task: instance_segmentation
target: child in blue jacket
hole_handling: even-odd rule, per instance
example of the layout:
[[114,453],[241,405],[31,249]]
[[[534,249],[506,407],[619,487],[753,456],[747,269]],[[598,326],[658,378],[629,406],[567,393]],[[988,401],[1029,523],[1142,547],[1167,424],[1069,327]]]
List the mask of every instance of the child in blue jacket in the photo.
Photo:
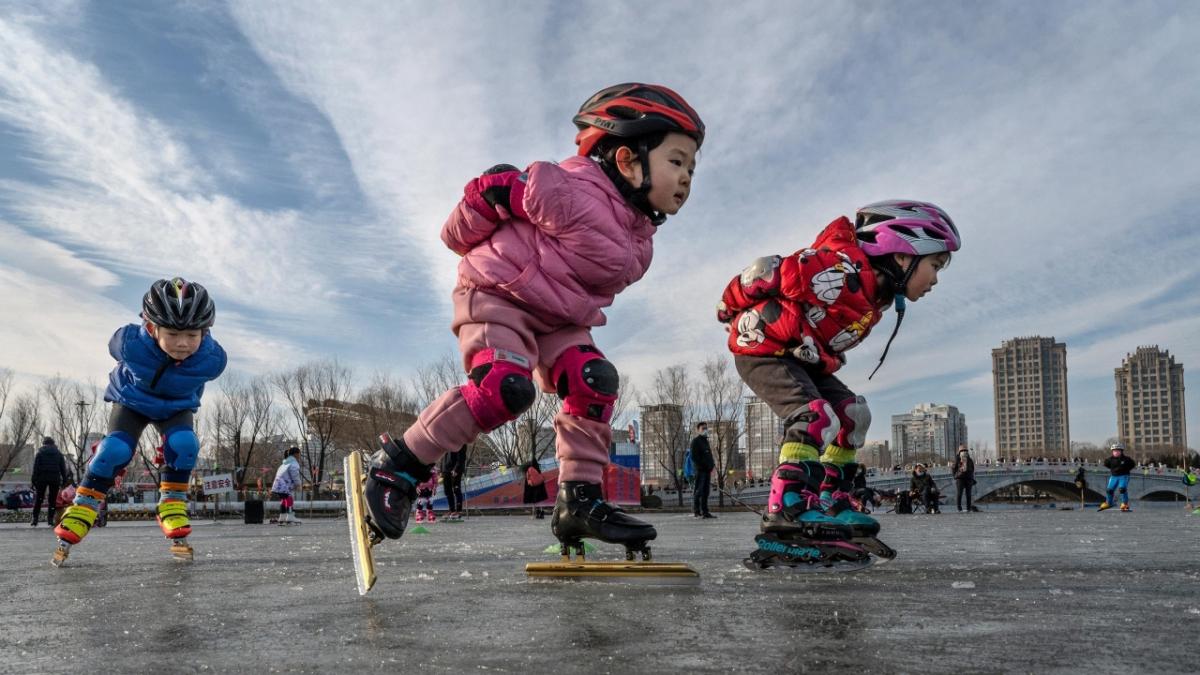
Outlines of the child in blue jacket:
[[193,552],[185,540],[191,530],[187,510],[188,483],[199,452],[199,442],[193,427],[193,415],[198,409],[205,384],[221,375],[227,363],[226,353],[208,332],[215,320],[215,305],[203,286],[176,278],[156,281],[143,298],[142,324],[127,325],[117,330],[109,342],[109,352],[118,363],[111,372],[104,399],[112,403],[108,433],[101,442],[73,501],[55,531],[60,540],[53,563],[60,566],[66,558],[71,545],[79,543],[93,526],[102,503],[115,480],[131,460],[143,430],[152,423],[162,438],[164,465],[160,473],[160,500],[157,506],[158,522],[166,537],[174,542],[172,552],[178,557],[190,559]]

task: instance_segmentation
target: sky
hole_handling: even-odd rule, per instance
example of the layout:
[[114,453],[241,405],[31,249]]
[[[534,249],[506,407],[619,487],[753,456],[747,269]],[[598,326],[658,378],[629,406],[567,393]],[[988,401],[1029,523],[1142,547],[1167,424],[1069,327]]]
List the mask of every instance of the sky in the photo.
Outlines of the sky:
[[[881,198],[914,198],[936,202],[954,216],[964,243],[932,294],[911,305],[883,369],[867,381],[895,320],[890,312],[838,376],[869,399],[876,420],[868,438],[889,438],[887,419],[925,401],[954,404],[966,415],[971,440],[994,445],[990,350],[1015,336],[1050,335],[1067,344],[1071,438],[1099,443],[1116,433],[1113,369],[1140,345],[1168,348],[1194,381],[1200,362],[1200,229],[1194,225],[1200,175],[1200,56],[1194,48],[1200,2],[1054,2],[614,2],[248,2],[12,2],[0,9],[0,360],[26,388],[55,375],[101,383],[112,366],[106,343],[117,326],[137,320],[141,296],[155,279],[180,275],[208,286],[219,306],[214,335],[229,351],[232,369],[253,375],[334,356],[365,378],[376,371],[404,375],[456,348],[448,323],[457,257],[439,241],[440,228],[468,180],[492,164],[564,159],[574,153],[572,114],[598,88],[624,81],[662,82],[684,95],[708,125],[690,201],[655,234],[655,258],[645,278],[618,296],[595,340],[622,373],[646,390],[656,369],[724,353],[726,336],[713,311],[724,285],[754,258],[803,249],[833,219]],[[1199,396],[1186,404],[1193,430],[1200,427]]]

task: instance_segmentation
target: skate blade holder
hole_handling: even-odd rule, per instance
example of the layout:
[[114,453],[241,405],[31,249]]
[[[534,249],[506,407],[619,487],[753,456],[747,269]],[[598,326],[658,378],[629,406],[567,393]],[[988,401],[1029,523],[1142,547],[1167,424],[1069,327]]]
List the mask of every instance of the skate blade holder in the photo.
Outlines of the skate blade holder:
[[860,561],[840,561],[829,564],[797,562],[791,563],[782,561],[769,563],[765,565],[748,558],[743,561],[744,567],[756,573],[786,576],[791,575],[801,575],[857,572],[877,564],[875,557]]
[[361,456],[356,452],[351,452],[343,461],[347,517],[351,539],[351,548],[358,592],[362,595],[366,595],[377,581],[372,548],[381,540],[367,524],[365,518],[366,512],[363,491],[365,478]]
[[526,568],[526,575],[532,579],[554,579],[633,583],[652,585],[697,585],[700,581],[700,575],[688,565],[683,563],[641,562],[547,562],[543,563],[527,563]]
[[170,547],[170,551],[175,560],[182,562],[191,562],[194,558],[194,549],[182,539],[175,539]]

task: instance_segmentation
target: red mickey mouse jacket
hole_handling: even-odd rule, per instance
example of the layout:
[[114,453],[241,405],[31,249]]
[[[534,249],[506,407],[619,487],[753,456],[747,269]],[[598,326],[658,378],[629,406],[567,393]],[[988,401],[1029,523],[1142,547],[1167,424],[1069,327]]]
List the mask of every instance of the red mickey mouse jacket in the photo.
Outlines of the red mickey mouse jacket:
[[755,356],[781,356],[789,354],[814,370],[832,374],[844,364],[843,352],[859,343],[879,320],[885,306],[876,302],[877,278],[857,240],[852,223],[843,216],[829,224],[817,238],[813,245],[786,257],[774,256],[759,258],[728,284],[718,306],[717,319],[723,323],[730,323],[729,349],[736,354]]

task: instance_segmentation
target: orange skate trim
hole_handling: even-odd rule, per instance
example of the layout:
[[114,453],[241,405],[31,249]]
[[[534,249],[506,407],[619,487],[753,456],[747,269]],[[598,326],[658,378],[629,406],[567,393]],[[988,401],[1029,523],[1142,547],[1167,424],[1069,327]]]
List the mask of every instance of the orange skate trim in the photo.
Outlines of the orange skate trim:
[[76,495],[82,495],[94,498],[103,501],[106,497],[106,493],[93,489],[81,486],[77,488]]

